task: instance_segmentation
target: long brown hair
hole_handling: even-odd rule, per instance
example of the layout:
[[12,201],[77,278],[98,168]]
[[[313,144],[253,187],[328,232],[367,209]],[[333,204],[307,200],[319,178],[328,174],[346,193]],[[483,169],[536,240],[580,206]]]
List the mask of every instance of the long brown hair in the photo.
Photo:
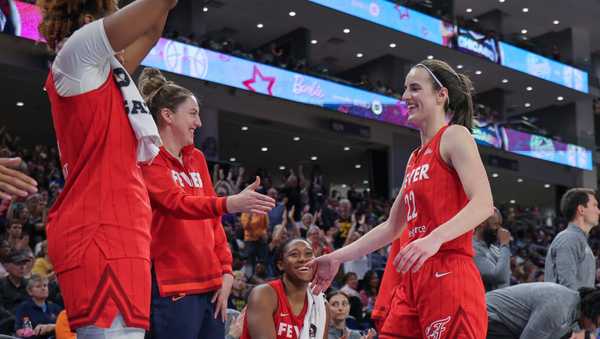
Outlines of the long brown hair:
[[65,38],[70,36],[77,30],[83,26],[85,16],[90,15],[97,19],[101,18],[114,12],[118,9],[118,0],[37,0],[37,6],[40,7],[42,14],[42,20],[38,27],[39,32],[46,39],[51,50],[55,51],[58,44]]
[[[464,126],[471,131],[473,124],[473,118],[474,112],[472,94],[472,83],[468,76],[457,72],[445,62],[440,60],[433,59],[431,60],[424,60],[415,66],[423,65],[428,68],[448,91],[449,100],[445,104],[444,111],[452,114],[450,124],[456,124]],[[433,85],[436,90],[441,90],[440,85],[430,76]]]

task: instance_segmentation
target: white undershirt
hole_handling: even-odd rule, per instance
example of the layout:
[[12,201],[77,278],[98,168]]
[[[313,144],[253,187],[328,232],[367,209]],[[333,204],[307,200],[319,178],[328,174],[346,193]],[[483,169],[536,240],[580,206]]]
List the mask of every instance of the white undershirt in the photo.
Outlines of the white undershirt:
[[111,58],[115,53],[106,35],[102,18],[84,26],[78,30],[70,37],[66,41],[58,53],[52,66],[52,72],[54,79],[56,89],[59,95],[66,97],[70,97],[89,92],[98,88],[106,82],[111,69],[110,62]]

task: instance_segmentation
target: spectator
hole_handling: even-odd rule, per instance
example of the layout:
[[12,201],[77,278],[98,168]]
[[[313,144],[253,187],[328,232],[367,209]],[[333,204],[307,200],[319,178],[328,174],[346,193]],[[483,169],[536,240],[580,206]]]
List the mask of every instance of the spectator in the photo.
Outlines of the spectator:
[[592,251],[588,244],[588,238],[591,229],[598,225],[600,211],[594,190],[580,188],[573,188],[565,193],[561,199],[560,207],[563,214],[569,221],[567,229],[559,233],[552,242],[547,253],[545,265],[545,281],[558,283],[574,290],[584,287],[595,287],[596,262]]
[[360,331],[349,329],[346,322],[349,317],[350,309],[350,304],[348,295],[341,291],[333,291],[328,296],[328,301],[330,318],[330,322],[328,332],[328,339],[370,339],[374,338],[375,334],[374,330],[369,330],[367,335],[361,336]]
[[509,245],[511,240],[511,236],[510,232],[502,227],[502,216],[499,210],[495,208],[495,213],[474,230],[473,245],[475,252],[475,263],[479,270],[487,292],[495,289],[509,286],[511,274],[511,267],[510,263],[511,253]]
[[55,277],[55,274],[53,266],[48,255],[47,241],[43,241],[42,244],[40,253],[38,257],[35,261],[34,265],[32,269],[32,273],[46,278],[52,281]]
[[347,272],[344,276],[344,286],[339,290],[343,292],[349,297],[358,297],[360,296],[358,290],[357,292],[359,282],[357,274],[353,272]]
[[[17,307],[15,315],[15,330],[18,336],[26,336],[33,339],[49,338],[54,334],[55,326],[57,318],[62,308],[57,305],[47,301],[49,293],[48,286],[48,279],[34,274],[27,282],[27,291],[30,297]],[[27,333],[32,333],[34,336],[28,336]]]
[[9,274],[6,268],[7,263],[9,254],[11,249],[8,240],[4,239],[0,239],[0,279],[5,278],[9,275]]
[[333,250],[329,245],[324,237],[323,231],[315,225],[311,225],[308,230],[307,235],[307,240],[310,242],[316,257],[320,256],[324,254],[331,253]]
[[268,216],[254,213],[249,213],[245,212],[241,214],[240,219],[244,232],[244,243],[246,256],[249,260],[250,269],[249,275],[253,275],[253,271],[257,261],[267,262],[268,248],[267,242],[268,238],[267,232],[269,221]]
[[258,285],[266,283],[268,279],[267,272],[267,268],[265,262],[258,260],[257,259],[256,264],[254,270],[253,269],[254,273],[249,280],[249,283],[253,285]]
[[18,250],[22,250],[29,249],[29,236],[23,234],[22,229],[23,231],[23,225],[19,223],[11,223],[8,229],[8,238],[9,246],[13,249]]
[[12,250],[7,259],[6,268],[9,274],[6,278],[0,279],[0,299],[2,303],[0,306],[0,333],[8,334],[13,332],[14,328],[14,317],[17,306],[29,297],[26,289],[27,281],[24,277],[26,272],[26,265],[29,260],[28,254],[24,251]]
[[234,309],[241,312],[246,305],[249,290],[244,272],[240,271],[233,271],[234,279],[228,305],[228,309]]
[[380,278],[376,272],[371,270],[367,272],[361,282],[362,283],[362,287],[359,293],[360,299],[363,306],[363,311],[366,315],[367,320],[371,318],[371,313],[373,310],[379,289],[380,282]]
[[338,212],[338,217],[334,224],[338,231],[338,235],[335,246],[336,248],[340,248],[345,242],[348,236],[350,230],[355,222],[353,220],[353,215],[351,214],[352,206],[350,200],[346,199],[342,199],[339,203]]
[[283,222],[285,206],[285,202],[279,199],[279,195],[277,189],[272,187],[267,190],[267,195],[276,201],[276,206],[268,212],[269,222],[269,231],[272,232],[274,227],[279,224]]

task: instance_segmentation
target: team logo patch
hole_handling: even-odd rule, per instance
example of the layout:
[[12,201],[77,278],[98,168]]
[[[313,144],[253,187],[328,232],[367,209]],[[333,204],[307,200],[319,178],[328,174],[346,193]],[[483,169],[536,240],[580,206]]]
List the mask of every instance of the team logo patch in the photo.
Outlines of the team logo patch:
[[443,332],[447,330],[446,329],[445,325],[451,320],[451,316],[448,316],[448,317],[434,321],[426,328],[426,338],[429,339],[441,339]]

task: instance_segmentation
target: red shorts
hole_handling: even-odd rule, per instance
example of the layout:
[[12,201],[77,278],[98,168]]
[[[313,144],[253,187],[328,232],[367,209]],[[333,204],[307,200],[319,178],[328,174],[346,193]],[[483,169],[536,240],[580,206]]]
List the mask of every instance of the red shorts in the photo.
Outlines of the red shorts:
[[90,235],[89,240],[76,243],[78,247],[70,248],[62,242],[63,247],[52,246],[54,257],[58,259],[57,277],[69,319],[70,327],[74,329],[90,325],[105,328],[110,327],[117,314],[121,314],[127,326],[148,329],[149,325],[151,281],[149,249],[145,249],[146,237],[124,230],[119,233],[112,227],[104,225],[95,225],[87,235]]
[[427,261],[418,272],[406,274],[402,284],[396,287],[392,301],[390,311],[382,327],[380,338],[384,339],[388,338],[463,339],[485,339],[487,331],[487,316],[484,287],[478,270],[471,257],[460,254],[438,253]]

